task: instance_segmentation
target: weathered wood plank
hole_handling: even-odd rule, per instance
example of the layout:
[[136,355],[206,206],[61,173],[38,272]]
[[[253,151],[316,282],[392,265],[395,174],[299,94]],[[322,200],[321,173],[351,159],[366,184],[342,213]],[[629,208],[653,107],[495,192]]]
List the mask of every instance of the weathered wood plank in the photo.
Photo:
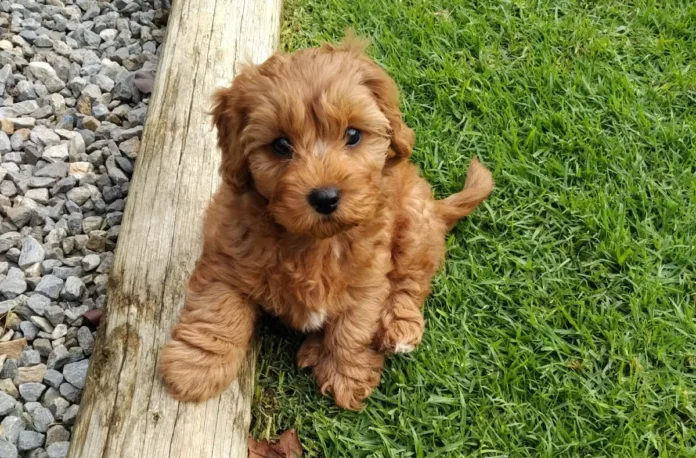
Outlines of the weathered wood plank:
[[214,88],[229,83],[246,58],[260,63],[273,52],[277,43],[280,23],[281,0],[176,0],[173,5],[137,164],[131,186],[110,281],[106,315],[100,330],[69,454],[70,458],[246,457],[246,443],[250,418],[250,406],[255,355],[251,353],[238,380],[221,396],[201,404],[180,404],[167,395],[156,373],[159,351],[165,343],[183,305],[186,283],[200,252],[202,213],[218,185],[219,152],[215,144],[215,134],[207,113]]

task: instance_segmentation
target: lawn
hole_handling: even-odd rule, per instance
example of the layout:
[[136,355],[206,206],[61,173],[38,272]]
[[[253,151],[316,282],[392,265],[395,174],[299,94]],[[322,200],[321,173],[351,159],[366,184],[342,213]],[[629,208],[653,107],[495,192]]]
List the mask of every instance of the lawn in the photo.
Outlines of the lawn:
[[374,41],[369,53],[389,71],[401,88],[405,119],[418,135],[413,159],[441,197],[460,189],[469,158],[477,154],[492,170],[498,186],[491,199],[453,230],[448,239],[448,257],[424,309],[427,325],[424,343],[414,354],[389,358],[381,383],[360,413],[342,411],[318,393],[309,373],[296,370],[293,357],[301,338],[270,322],[263,327],[251,432],[258,437],[274,437],[286,428],[296,427],[310,457],[696,457],[696,187],[696,4],[688,1],[449,0],[287,0],[281,41],[284,49],[293,50],[340,38],[347,26]]

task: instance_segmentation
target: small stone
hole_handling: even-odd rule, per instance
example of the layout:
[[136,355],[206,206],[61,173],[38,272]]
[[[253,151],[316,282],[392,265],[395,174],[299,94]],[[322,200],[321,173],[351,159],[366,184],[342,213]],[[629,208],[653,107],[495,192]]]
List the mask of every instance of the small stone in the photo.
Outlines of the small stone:
[[41,157],[48,162],[54,163],[67,161],[69,157],[68,145],[65,143],[61,143],[61,144],[49,147],[45,149]]
[[40,383],[26,383],[18,386],[21,397],[27,402],[32,401],[38,401],[38,400],[46,389],[44,385]]
[[137,157],[140,147],[140,141],[138,137],[133,137],[119,144],[119,150],[125,154],[128,158],[133,159]]
[[[23,227],[29,223],[33,214],[33,210],[31,208],[24,206],[9,208],[6,212],[8,218],[13,224],[19,228]],[[6,181],[2,183],[6,183]]]
[[79,409],[79,405],[73,405],[66,411],[63,417],[63,422],[67,425],[74,425],[77,415]]
[[87,243],[87,248],[92,251],[101,252],[105,251],[106,247],[106,240],[107,232],[103,231],[92,231],[89,235],[89,239]]
[[98,216],[92,216],[84,219],[82,223],[82,230],[85,234],[89,234],[91,232],[95,230],[99,230],[102,224],[103,219]]
[[60,94],[55,93],[50,95],[48,99],[49,101],[49,105],[53,110],[53,111],[57,116],[64,112],[66,108],[65,98]]
[[20,269],[12,267],[5,278],[0,284],[0,291],[7,299],[12,299],[25,292],[27,288],[27,285],[24,274]]
[[75,235],[80,234],[82,230],[82,226],[83,216],[79,211],[77,211],[70,214],[67,219],[67,224],[68,230],[70,234]]
[[[45,205],[48,204],[49,198],[49,194],[48,189],[42,188],[36,189],[31,189],[25,192],[25,197],[29,198],[41,205]],[[50,184],[53,184],[54,179],[46,178],[38,178],[38,180],[49,180]],[[31,177],[29,185],[33,185],[31,180],[37,180],[37,177]]]
[[55,328],[51,336],[51,337],[54,341],[60,339],[66,335],[68,331],[67,326],[64,324],[60,324],[55,327]]
[[32,322],[28,321],[24,321],[20,324],[20,328],[25,338],[30,341],[34,340],[34,339],[38,333],[38,329]]
[[51,343],[47,339],[43,338],[39,338],[34,340],[33,345],[34,349],[38,351],[43,358],[49,358],[53,350]]
[[69,154],[70,158],[72,158],[74,162],[82,156],[85,152],[86,145],[82,135],[79,134],[72,137],[69,143]]
[[14,444],[11,443],[4,439],[0,439],[0,458],[18,458],[18,453],[17,449]]
[[5,154],[11,151],[12,150],[12,146],[11,141],[7,134],[3,131],[0,131],[0,153]]
[[[30,415],[34,413],[35,410],[42,407],[41,403],[37,402],[26,402],[24,406],[24,410],[30,414]],[[31,420],[30,423],[31,425]]]
[[15,399],[11,396],[3,391],[0,391],[0,415],[5,416],[15,408]]
[[24,144],[29,138],[31,130],[25,129],[21,129],[14,132],[11,137],[10,140],[11,145],[11,149],[15,151],[21,150]]
[[85,383],[89,364],[89,360],[84,360],[66,365],[63,370],[63,375],[67,382],[79,389],[84,388]]
[[59,391],[53,388],[48,388],[44,394],[42,398],[42,402],[43,406],[49,408],[54,415],[55,417],[55,414],[53,410],[49,407],[49,404],[54,400],[61,397]]
[[48,369],[45,373],[43,381],[47,385],[55,389],[59,389],[60,385],[62,384],[64,379],[62,374],[58,371],[53,369]]
[[93,82],[99,87],[101,91],[105,92],[109,92],[113,89],[115,84],[112,79],[105,75],[100,74],[93,77]]
[[69,164],[62,162],[57,162],[46,165],[35,172],[33,176],[41,177],[62,178],[67,176],[68,172]]
[[[37,449],[30,451],[28,455],[27,454],[27,458],[49,458],[47,453],[44,448],[37,448]],[[61,0],[49,0],[49,4],[51,2],[57,2]]]
[[24,116],[29,115],[33,112],[36,111],[39,107],[38,103],[34,100],[26,100],[26,101],[15,103],[12,107],[20,116]]
[[[16,187],[14,183],[8,180],[3,180],[5,181],[0,182],[0,194],[7,197],[12,197],[16,195],[17,191]],[[30,218],[31,216],[32,215],[27,216]]]
[[78,329],[77,335],[77,339],[80,346],[84,351],[88,355],[92,353],[94,346],[94,338],[89,328],[83,326]]
[[[79,401],[80,395],[80,390],[75,387],[69,383],[63,383],[60,387],[60,392],[61,396],[70,401],[76,403]],[[65,422],[65,416],[64,419]]]
[[103,104],[94,104],[92,107],[92,115],[99,120],[104,120],[110,113],[107,107]]
[[[12,380],[13,379],[7,378],[3,378],[5,379],[0,379],[0,392],[4,393],[10,396],[15,399],[19,398],[19,393],[15,385]],[[16,372],[17,371],[16,362],[13,370]],[[1,406],[1,401],[0,404]]]
[[51,299],[55,300],[59,298],[64,282],[59,278],[53,275],[47,275],[42,278],[40,282],[36,287],[35,291],[42,294]]
[[48,456],[48,458],[66,458],[69,448],[69,442],[56,442],[49,445],[46,449]]
[[54,195],[66,193],[76,186],[78,180],[73,176],[69,176],[64,178],[57,182],[55,186],[51,190],[51,194]]
[[35,294],[28,298],[27,303],[28,307],[34,311],[37,315],[43,315],[45,310],[50,304],[50,300],[44,296],[39,294]]
[[22,367],[18,368],[18,372],[13,381],[17,386],[27,383],[38,383],[42,382],[45,375],[47,369],[45,364],[39,364],[34,366],[28,367]]
[[45,433],[50,425],[54,422],[54,418],[51,412],[47,408],[43,407],[37,407],[31,415],[32,417],[34,429],[38,432]]
[[11,262],[16,263],[17,263],[19,259],[20,251],[19,249],[13,247],[8,250],[6,254],[6,259]]
[[49,64],[45,62],[30,62],[27,67],[27,71],[35,78],[43,82],[53,76],[57,76],[56,72],[53,67]]
[[47,319],[40,316],[33,316],[30,318],[33,324],[35,325],[44,332],[49,333],[53,332],[54,327],[51,324]]
[[60,143],[60,139],[58,135],[52,130],[42,125],[39,125],[32,129],[30,135],[30,139],[35,143],[40,143],[47,147],[57,145]]
[[41,362],[40,354],[35,350],[30,347],[25,347],[20,356],[19,363],[19,367],[27,367],[35,365]]
[[76,187],[67,192],[67,196],[69,200],[80,206],[89,200],[91,196],[90,190],[85,187]]
[[74,162],[70,164],[69,171],[70,175],[80,180],[84,180],[87,175],[91,172],[92,168],[92,164],[89,162]]
[[83,258],[81,263],[82,267],[85,272],[90,272],[98,268],[101,262],[101,258],[95,254],[89,254]]
[[0,424],[0,439],[3,439],[13,444],[17,444],[20,435],[24,430],[25,426],[24,421],[20,418],[16,416],[8,416],[4,418]]
[[42,446],[45,438],[44,434],[39,433],[32,431],[23,431],[19,433],[18,444],[18,449],[21,451],[27,451],[35,449]]
[[65,314],[63,308],[59,306],[55,305],[51,305],[46,309],[45,314],[46,318],[50,321],[53,326],[57,326],[63,323]]
[[19,259],[19,264],[20,268],[25,268],[33,264],[39,263],[44,260],[45,253],[43,247],[32,236],[26,236],[23,241],[21,253]]
[[[61,442],[68,441],[70,437],[70,434],[67,429],[60,425],[55,425],[50,427],[46,435],[46,447],[56,442]],[[64,412],[63,416],[66,414]]]
[[47,366],[50,369],[55,369],[57,370],[63,367],[68,361],[70,357],[69,351],[63,345],[59,345],[53,349],[48,357]]
[[134,137],[141,137],[143,130],[143,126],[138,126],[128,129],[116,129],[112,132],[111,137],[115,142],[119,143]]
[[56,397],[48,402],[48,407],[51,412],[56,420],[61,421],[64,414],[71,405],[68,401],[60,397]]
[[79,300],[85,292],[85,286],[81,279],[75,276],[71,276],[66,279],[65,284],[62,290],[61,295],[64,299],[69,300]]
[[92,116],[86,116],[83,120],[83,124],[84,128],[92,131],[96,131],[100,126],[101,124],[98,119]]

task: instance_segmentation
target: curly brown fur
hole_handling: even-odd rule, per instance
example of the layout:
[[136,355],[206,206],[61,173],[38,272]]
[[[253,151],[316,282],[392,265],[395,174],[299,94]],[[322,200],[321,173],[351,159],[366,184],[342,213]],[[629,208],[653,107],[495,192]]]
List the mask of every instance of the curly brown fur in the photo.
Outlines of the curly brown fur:
[[[357,410],[379,382],[385,354],[413,350],[421,341],[424,324],[420,309],[429,292],[431,279],[445,256],[445,232],[486,198],[494,188],[490,172],[474,158],[470,166],[464,190],[442,201],[433,200],[430,187],[408,160],[414,144],[415,134],[402,122],[396,85],[385,72],[363,54],[363,43],[351,37],[341,44],[273,56],[261,65],[246,67],[229,87],[215,93],[213,115],[222,156],[221,174],[223,182],[208,209],[204,230],[204,250],[189,284],[186,306],[161,357],[160,371],[173,397],[186,401],[201,401],[220,393],[235,377],[248,347],[258,307],[284,320],[291,327],[310,333],[297,355],[299,367],[311,367],[322,393],[332,392],[338,406]],[[340,190],[340,201],[334,214],[319,214],[307,201],[312,189],[333,185]],[[279,157],[270,147],[277,137],[287,137],[292,144],[292,157]],[[346,130],[350,127],[362,131],[362,139],[355,147],[346,146]]]

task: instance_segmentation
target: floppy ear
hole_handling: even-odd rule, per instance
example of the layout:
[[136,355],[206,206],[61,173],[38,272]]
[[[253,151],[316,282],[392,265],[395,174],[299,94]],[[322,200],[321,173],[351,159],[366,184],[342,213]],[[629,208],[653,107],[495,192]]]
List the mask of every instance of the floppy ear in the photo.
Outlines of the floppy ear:
[[365,55],[364,51],[368,44],[367,40],[357,37],[351,30],[347,30],[345,37],[339,46],[329,45],[324,45],[324,49],[333,50],[341,50],[347,52],[357,59],[362,75],[362,84],[370,89],[380,109],[390,123],[391,129],[391,142],[389,154],[389,158],[407,159],[411,155],[415,141],[415,133],[403,122],[399,104],[398,89],[396,84],[382,68]]
[[213,104],[212,115],[214,124],[217,129],[218,146],[222,154],[220,172],[222,179],[236,190],[240,191],[249,185],[250,179],[246,163],[246,154],[240,140],[240,135],[246,121],[246,110],[243,104],[240,86],[244,86],[245,75],[243,71],[234,81],[231,87],[218,89],[213,96]]
[[361,56],[365,70],[363,80],[363,84],[370,89],[379,107],[389,122],[391,127],[391,142],[389,156],[391,158],[407,159],[411,155],[415,142],[415,134],[403,121],[399,107],[398,90],[395,82],[388,76],[386,72],[375,63],[365,56]]

